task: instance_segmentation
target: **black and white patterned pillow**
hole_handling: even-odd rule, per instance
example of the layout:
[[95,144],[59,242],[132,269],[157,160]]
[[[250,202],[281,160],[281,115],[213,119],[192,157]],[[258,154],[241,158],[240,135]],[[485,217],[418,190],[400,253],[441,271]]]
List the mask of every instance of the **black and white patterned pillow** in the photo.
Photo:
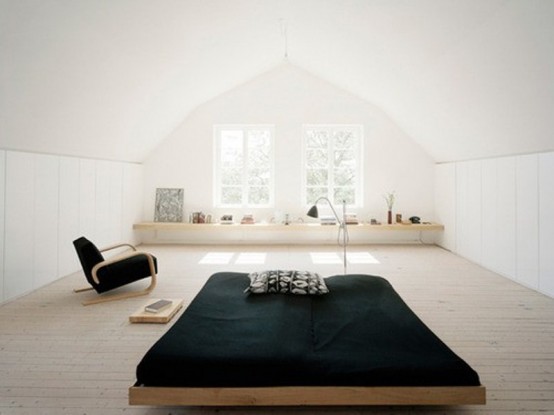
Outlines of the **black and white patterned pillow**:
[[254,272],[249,274],[250,282],[250,286],[244,291],[256,294],[276,293],[302,295],[321,295],[329,292],[324,280],[319,274],[306,271],[282,270],[268,270],[270,271]]

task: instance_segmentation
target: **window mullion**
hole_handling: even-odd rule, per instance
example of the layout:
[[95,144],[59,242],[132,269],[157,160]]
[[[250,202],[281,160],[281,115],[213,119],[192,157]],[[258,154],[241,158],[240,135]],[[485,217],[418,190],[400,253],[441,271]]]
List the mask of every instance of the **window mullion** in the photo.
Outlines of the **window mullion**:
[[244,127],[243,131],[243,135],[244,139],[243,144],[243,155],[242,178],[242,203],[243,207],[248,206],[248,195],[249,191],[248,182],[248,164],[249,152],[248,154],[249,148],[249,140],[248,129]]
[[329,177],[328,181],[327,192],[329,200],[334,204],[334,182],[335,184],[334,175],[334,146],[332,136],[333,138],[333,129],[329,127],[326,129],[329,137],[328,142],[328,151],[327,149],[328,157],[328,177]]

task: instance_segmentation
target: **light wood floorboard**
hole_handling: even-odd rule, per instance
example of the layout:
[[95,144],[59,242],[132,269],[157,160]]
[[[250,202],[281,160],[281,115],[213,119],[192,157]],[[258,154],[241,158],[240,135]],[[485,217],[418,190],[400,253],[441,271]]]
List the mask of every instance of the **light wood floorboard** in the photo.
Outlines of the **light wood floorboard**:
[[[519,285],[435,246],[415,245],[356,245],[348,249],[353,261],[357,254],[369,253],[375,262],[349,264],[349,272],[379,275],[388,279],[408,304],[435,333],[479,373],[483,384],[487,387],[488,402],[486,406],[444,407],[316,408],[177,408],[131,407],[127,403],[128,387],[135,381],[134,370],[145,352],[176,320],[165,325],[129,323],[128,317],[148,300],[148,296],[83,307],[80,302],[98,295],[93,292],[74,294],[72,288],[83,286],[84,278],[79,272],[63,278],[48,286],[0,306],[0,414],[118,414],[283,414],[287,413],[312,414],[489,414],[494,415],[554,413],[554,300]],[[340,250],[333,246],[142,246],[158,257],[160,268],[158,285],[150,297],[183,298],[186,306],[211,274],[218,271],[246,271],[269,269],[308,269],[328,276],[342,273]],[[338,264],[312,263],[312,252],[321,260],[334,259]],[[202,263],[208,253],[223,263]],[[253,263],[263,258],[263,263]]]

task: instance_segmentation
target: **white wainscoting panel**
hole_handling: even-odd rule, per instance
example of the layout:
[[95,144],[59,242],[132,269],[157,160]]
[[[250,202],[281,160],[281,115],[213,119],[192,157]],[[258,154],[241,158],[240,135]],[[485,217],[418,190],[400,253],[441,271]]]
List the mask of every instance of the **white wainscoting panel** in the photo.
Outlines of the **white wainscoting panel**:
[[79,230],[80,236],[84,236],[91,240],[95,240],[96,236],[95,223],[96,199],[96,160],[81,159],[79,162]]
[[6,183],[5,230],[4,299],[12,298],[25,293],[33,289],[34,225],[34,187],[35,183],[34,164],[35,159],[34,154],[8,151],[6,155]]
[[539,230],[539,243],[540,249],[539,254],[540,262],[539,285],[539,290],[551,296],[554,296],[554,178],[554,153],[539,154],[539,221],[540,225]]
[[482,246],[481,265],[510,278],[515,278],[516,272],[516,237],[515,224],[516,212],[515,205],[516,201],[515,188],[515,158],[509,157],[490,159],[480,161],[481,165],[482,200],[481,205],[482,235]]
[[0,150],[0,301],[9,300],[81,269],[71,241],[82,235],[90,239],[100,247],[121,242],[124,234],[132,240],[132,223],[142,220],[142,165],[118,162]]
[[516,182],[515,173],[516,165],[514,157],[503,157],[496,160],[497,174],[496,227],[496,244],[495,265],[494,270],[513,279],[516,275]]
[[435,214],[436,222],[443,224],[446,230],[437,236],[437,244],[451,251],[456,251],[456,166],[453,162],[447,164],[440,164],[436,166],[435,173]]
[[460,162],[455,164],[456,168],[456,253],[463,256],[467,256],[468,249],[466,240],[468,240],[467,230],[468,230],[466,225],[469,219],[468,206],[468,162]]
[[103,247],[108,245],[110,240],[110,226],[110,187],[111,183],[110,172],[110,161],[96,161],[96,168],[95,217],[95,237],[94,241],[98,247]]
[[34,272],[33,287],[43,286],[57,279],[58,275],[58,225],[59,203],[59,157],[55,156],[36,154],[35,159],[35,178],[34,215],[35,219],[34,230],[33,268]]
[[481,220],[482,198],[481,169],[481,161],[470,161],[468,164],[468,202],[469,206],[468,211],[468,220],[465,225],[468,229],[469,241],[468,239],[469,251],[469,258],[478,263],[482,263],[482,224]]
[[530,155],[518,156],[516,159],[516,233],[517,237],[516,256],[516,280],[522,284],[538,291],[539,285],[539,215],[538,160],[538,155],[534,154]]
[[[455,212],[455,226],[445,226],[445,234],[456,242],[449,244],[451,250],[464,257],[528,287],[554,297],[554,152],[547,153],[458,162],[436,166],[436,210],[443,223],[447,222],[441,215],[448,211]],[[455,208],[448,208],[447,195],[453,182],[455,189]],[[455,168],[454,179],[448,169]]]
[[6,154],[4,150],[0,150],[0,303],[4,297],[4,249],[5,229],[4,225],[5,211],[5,175],[6,159],[5,161]]
[[80,236],[80,223],[79,218],[80,214],[79,195],[79,176],[80,164],[79,159],[68,157],[60,157],[59,211],[58,238],[59,276],[64,276],[74,272],[79,268],[78,258],[71,242]]
[[141,242],[137,237],[138,233],[133,232],[133,224],[143,221],[143,169],[142,165],[136,164],[125,164],[123,171],[123,193],[122,208],[124,213],[122,216],[122,240],[137,244]]
[[456,226],[457,234],[456,241],[457,253],[466,258],[481,264],[482,254],[482,241],[481,206],[482,199],[481,172],[481,161],[469,161],[457,163],[456,168],[456,184],[457,188],[456,199],[457,203],[456,216]]
[[497,271],[499,259],[498,244],[498,229],[497,206],[498,192],[497,163],[496,159],[481,160],[482,184],[482,207],[481,211],[482,231],[482,260],[481,264],[489,269]]
[[108,217],[108,233],[107,237],[109,241],[122,241],[121,225],[123,208],[122,209],[123,187],[123,164],[118,162],[110,162],[108,168],[110,180],[108,186],[108,200],[109,204]]

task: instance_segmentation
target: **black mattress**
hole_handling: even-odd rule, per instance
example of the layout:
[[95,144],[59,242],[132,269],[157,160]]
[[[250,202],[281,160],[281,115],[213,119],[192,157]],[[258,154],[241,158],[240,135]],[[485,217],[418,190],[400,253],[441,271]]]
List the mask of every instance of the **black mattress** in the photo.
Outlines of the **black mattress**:
[[274,294],[258,295],[243,293],[249,283],[248,274],[225,272],[212,275],[184,313],[145,355],[137,368],[137,385],[150,386],[199,387],[325,386],[480,386],[478,374],[437,337],[410,309],[387,281],[381,277],[365,275],[342,275],[325,278],[330,294],[319,296],[309,296]]

